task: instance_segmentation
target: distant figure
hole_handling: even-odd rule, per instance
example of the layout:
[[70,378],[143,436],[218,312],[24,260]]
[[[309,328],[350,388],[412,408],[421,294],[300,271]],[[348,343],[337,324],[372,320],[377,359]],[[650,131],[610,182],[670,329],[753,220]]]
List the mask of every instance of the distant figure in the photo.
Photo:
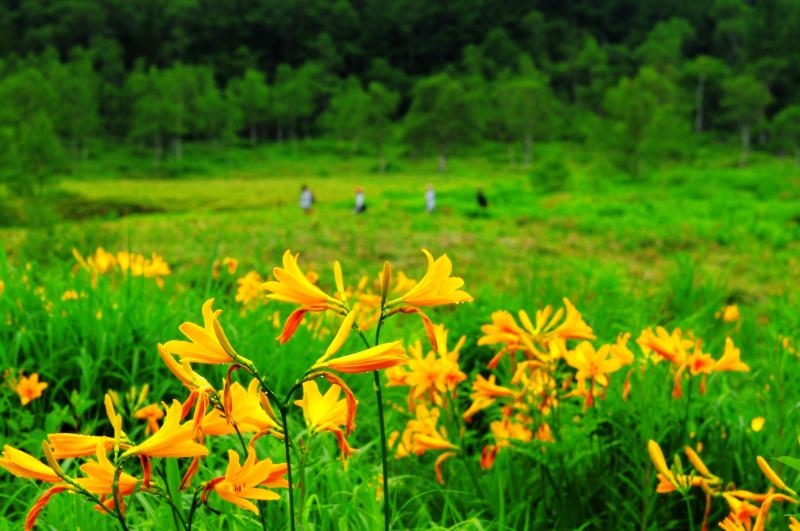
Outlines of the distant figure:
[[488,199],[481,188],[477,190],[477,194],[476,196],[479,207],[484,209],[488,208],[489,204]]
[[359,214],[365,212],[367,208],[365,201],[365,195],[363,190],[361,187],[357,187],[355,191],[355,204],[354,213]]
[[435,192],[434,188],[432,184],[428,184],[426,189],[425,196],[425,202],[426,210],[429,214],[433,212],[435,208]]
[[309,214],[313,205],[314,198],[313,194],[309,188],[304,184],[301,189],[300,202],[300,206],[306,214]]

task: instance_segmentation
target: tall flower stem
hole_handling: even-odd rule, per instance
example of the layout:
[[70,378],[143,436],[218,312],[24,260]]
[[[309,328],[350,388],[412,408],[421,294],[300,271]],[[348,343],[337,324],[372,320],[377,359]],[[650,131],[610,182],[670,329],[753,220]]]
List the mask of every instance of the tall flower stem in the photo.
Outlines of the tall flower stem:
[[112,495],[115,505],[115,510],[114,512],[117,517],[123,531],[129,531],[129,529],[122,513],[121,504],[121,497],[119,493],[119,480],[122,470],[122,460],[120,459],[116,464],[112,484]]
[[[382,471],[383,483],[384,509],[384,527],[385,531],[389,531],[391,520],[391,512],[388,469],[388,452],[384,416],[380,371],[373,371],[374,387],[377,402],[381,444]],[[383,322],[383,314],[377,325],[375,339],[375,347],[379,344],[380,333]],[[382,309],[385,302],[383,299],[382,304]]]
[[291,531],[295,531],[295,522],[293,486],[291,461],[290,444],[290,435],[287,416],[287,406],[280,406],[280,412],[284,430],[284,441],[285,455],[287,466],[287,473],[289,486],[288,488],[290,516],[290,527]]

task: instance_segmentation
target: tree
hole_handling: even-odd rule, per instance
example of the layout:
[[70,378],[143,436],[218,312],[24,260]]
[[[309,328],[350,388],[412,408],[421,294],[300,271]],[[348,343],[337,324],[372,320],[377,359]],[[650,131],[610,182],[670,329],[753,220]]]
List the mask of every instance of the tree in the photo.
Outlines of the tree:
[[64,170],[65,153],[51,118],[58,103],[57,92],[48,79],[38,70],[32,67],[26,67],[4,77],[0,83],[0,151],[1,167],[5,169],[5,177],[11,190],[22,195],[32,195],[40,192]]
[[382,174],[386,169],[386,161],[385,146],[391,132],[392,122],[392,117],[396,111],[400,98],[398,93],[389,89],[379,82],[374,81],[369,84],[367,92],[368,103],[366,107],[365,134],[368,141],[377,152],[379,159],[379,169]]
[[764,84],[748,74],[742,74],[728,79],[723,82],[723,92],[722,105],[731,121],[739,125],[741,136],[741,146],[740,165],[743,166],[747,164],[751,141],[751,131],[758,123],[764,119],[764,113],[766,106],[773,100],[769,90]]
[[447,159],[454,147],[473,142],[479,134],[479,124],[473,103],[467,92],[459,81],[444,73],[422,79],[414,86],[412,103],[406,118],[404,139],[416,149],[423,151],[432,150],[438,155],[438,166],[440,171],[446,171]]
[[655,162],[667,158],[678,158],[684,154],[688,125],[682,118],[679,108],[676,88],[670,80],[651,67],[643,67],[635,78],[623,78],[618,84],[607,91],[604,100],[604,108],[608,118],[607,123],[595,132],[595,143],[604,146],[617,163],[634,175],[639,174],[644,164]]
[[323,115],[321,121],[324,128],[335,135],[340,142],[350,142],[352,149],[356,148],[359,140],[364,133],[368,108],[370,104],[368,95],[363,89],[359,80],[351,76],[345,80],[333,95],[329,103],[327,111]]
[[496,86],[496,95],[497,111],[501,118],[502,124],[511,137],[522,141],[524,146],[524,166],[530,166],[532,159],[533,143],[534,137],[540,135],[547,127],[555,102],[549,86],[549,79],[535,68],[529,57],[523,56],[520,61],[520,74],[499,80]]
[[73,51],[71,61],[64,63],[54,60],[48,61],[45,66],[45,74],[57,92],[58,104],[53,109],[52,120],[58,134],[68,145],[73,158],[85,155],[89,141],[99,133],[100,121],[98,112],[99,96],[99,78],[95,73],[90,55],[79,48]]
[[269,90],[263,72],[252,69],[247,69],[241,78],[235,78],[230,80],[227,87],[227,98],[238,111],[242,124],[248,132],[250,143],[254,144],[258,141],[259,129],[264,127],[270,119]]
[[775,140],[780,147],[789,151],[794,155],[797,167],[800,168],[800,105],[792,105],[780,111],[773,119],[773,128]]
[[310,133],[311,123],[318,108],[319,100],[326,94],[328,85],[326,73],[319,63],[308,62],[297,69],[293,69],[288,65],[283,64],[278,66],[272,93],[272,105],[277,125],[278,140],[282,140],[287,130],[292,139],[296,139],[301,126],[307,135]]
[[130,137],[150,145],[154,151],[155,165],[160,164],[162,156],[164,142],[170,131],[174,120],[172,116],[172,106],[168,98],[164,85],[162,72],[153,67],[145,71],[139,66],[128,78],[126,82],[126,90],[133,104]]
[[668,20],[657,23],[648,34],[646,39],[636,50],[635,54],[640,60],[642,64],[652,66],[662,73],[669,75],[675,72],[682,58],[685,43],[694,36],[694,29],[688,22],[681,18],[673,17]]
[[220,141],[234,137],[237,125],[240,121],[239,110],[230,100],[226,98],[215,83],[213,72],[210,68],[200,68],[195,71],[197,88],[193,103],[192,132],[204,138]]
[[705,55],[701,55],[696,57],[685,65],[684,72],[685,76],[695,82],[695,115],[694,128],[695,132],[702,132],[704,128],[705,118],[705,105],[707,86],[710,81],[716,81],[718,84],[727,74],[727,68],[723,62],[713,57]]

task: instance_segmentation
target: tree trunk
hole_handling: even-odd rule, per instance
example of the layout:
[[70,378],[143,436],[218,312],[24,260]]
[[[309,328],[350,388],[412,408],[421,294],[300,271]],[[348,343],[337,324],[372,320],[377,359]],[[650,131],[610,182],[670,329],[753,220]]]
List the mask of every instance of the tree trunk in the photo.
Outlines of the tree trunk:
[[507,151],[508,152],[509,166],[514,167],[516,163],[515,158],[515,152],[513,144],[509,144]]
[[700,76],[696,90],[696,99],[695,103],[696,107],[695,126],[695,132],[698,133],[702,132],[703,128],[704,114],[704,98],[705,76]]
[[281,123],[279,123],[277,127],[277,139],[279,143],[282,143],[283,141],[284,136],[283,127]]
[[444,152],[440,150],[438,157],[438,171],[442,173],[446,172],[447,170],[447,158]]
[[182,158],[182,140],[180,135],[177,135],[174,139],[174,153],[177,160],[181,160]]
[[526,133],[525,138],[524,167],[530,167],[532,161],[533,141],[532,135],[530,133]]
[[748,158],[750,147],[750,129],[749,125],[741,125],[741,149],[740,160],[739,165],[743,167],[747,165]]
[[254,146],[257,142],[257,132],[256,125],[252,123],[249,127],[250,137],[250,144]]
[[382,175],[386,172],[387,163],[385,153],[382,147],[379,151],[379,170]]
[[800,145],[794,145],[795,163],[798,168],[800,168]]
[[162,148],[160,135],[155,135],[154,140],[154,164],[155,168],[159,168],[161,160],[162,154]]

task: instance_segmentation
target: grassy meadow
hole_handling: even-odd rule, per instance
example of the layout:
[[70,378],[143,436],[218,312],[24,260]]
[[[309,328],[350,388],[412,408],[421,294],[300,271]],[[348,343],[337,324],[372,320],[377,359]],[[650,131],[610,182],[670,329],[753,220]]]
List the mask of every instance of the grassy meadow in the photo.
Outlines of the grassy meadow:
[[[336,292],[332,262],[338,260],[351,293],[374,296],[384,260],[416,281],[426,273],[425,248],[436,257],[447,254],[473,302],[422,308],[432,321],[448,329],[447,350],[464,337],[457,363],[466,378],[442,393],[443,402],[422,402],[439,409],[453,456],[441,462],[442,483],[433,467],[442,447],[397,459],[397,439],[390,450],[388,478],[393,529],[700,529],[705,517],[713,528],[733,510],[723,491],[766,493],[771,486],[755,459],[764,456],[790,487],[800,488],[800,474],[784,456],[799,456],[800,363],[794,348],[800,338],[800,173],[791,161],[756,154],[748,167],[739,168],[735,152],[715,145],[699,151],[694,160],[647,171],[636,179],[618,173],[596,154],[572,144],[539,144],[533,169],[509,163],[507,150],[489,145],[449,161],[447,174],[437,173],[435,161],[392,156],[387,174],[378,173],[372,158],[320,140],[222,151],[205,144],[187,145],[182,165],[155,168],[121,150],[81,163],[45,197],[24,200],[0,191],[0,363],[6,382],[0,393],[0,442],[42,458],[41,441],[54,432],[115,435],[104,409],[104,394],[111,391],[129,438],[144,441],[146,422],[133,416],[142,405],[185,401],[188,393],[161,360],[155,345],[179,338],[181,322],[202,323],[201,305],[212,297],[229,341],[283,395],[329,346],[342,320],[332,312],[310,315],[284,346],[275,339],[295,305],[267,299],[265,290],[237,301],[238,280],[253,270],[267,281],[287,248],[300,253],[300,268],[318,273],[317,285],[327,293]],[[383,524],[379,424],[371,374],[343,374],[358,401],[355,431],[346,438],[354,450],[345,471],[334,434],[309,430],[299,407],[289,408],[297,526],[302,529],[380,529]],[[592,378],[588,396],[573,364],[548,358],[547,406],[503,411],[503,398],[464,422],[477,376],[495,374],[499,385],[511,386],[524,353],[502,358],[494,369],[487,367],[502,345],[478,343],[497,311],[536,313],[548,305],[560,308],[567,297],[597,338],[589,341],[599,349],[628,331],[633,361],[609,374],[607,386]],[[209,452],[189,489],[177,488],[191,459],[152,459],[155,494],[139,487],[124,498],[129,529],[183,529],[204,483],[226,472],[228,449],[243,451],[235,434],[205,438]],[[725,372],[687,365],[676,375],[674,366],[636,343],[644,329],[679,328],[695,347],[719,360],[730,337],[750,370]],[[94,275],[75,260],[73,248],[86,258],[98,248],[162,256],[172,271],[162,281],[113,271]],[[55,494],[37,520],[41,529],[105,529],[117,522],[77,494]],[[0,529],[17,529],[44,488],[41,482],[1,474]],[[261,526],[259,517],[212,494],[192,512],[194,529],[249,529]],[[393,384],[383,371],[386,431],[402,433],[416,413],[408,407],[408,387]],[[401,314],[386,318],[380,338],[432,350],[418,316]],[[656,493],[657,473],[647,449],[651,438],[659,443],[677,478],[674,492]],[[275,488],[282,500],[265,502],[264,518],[271,529],[287,529],[287,488]],[[22,371],[49,383],[40,396],[23,406],[14,387]],[[769,513],[768,529],[785,529],[799,505],[777,499]],[[260,457],[285,462],[283,443],[266,435],[254,443]],[[192,364],[215,389],[223,390],[225,366]],[[687,444],[699,453],[715,480],[689,464],[682,449]],[[312,188],[317,203],[307,215],[297,205],[302,183]],[[362,215],[353,214],[353,192],[363,186],[368,208]],[[437,209],[426,214],[423,194],[429,183],[436,188]],[[79,477],[82,458],[68,458],[59,463],[67,475]],[[503,438],[499,422],[511,419],[529,427]],[[361,351],[361,339],[352,332],[340,353]],[[239,369],[230,376],[246,388],[251,378]],[[140,478],[139,461],[129,460],[124,471]],[[569,335],[563,346],[573,352],[583,339]],[[734,304],[741,315],[724,320],[721,311]],[[681,474],[705,480],[693,487],[681,484]],[[478,188],[489,198],[487,210],[476,205]],[[220,263],[226,256],[237,259],[235,272]],[[497,450],[490,468],[486,461],[487,447]],[[673,397],[676,381],[682,382],[682,396]],[[683,455],[680,471],[672,457]]]

